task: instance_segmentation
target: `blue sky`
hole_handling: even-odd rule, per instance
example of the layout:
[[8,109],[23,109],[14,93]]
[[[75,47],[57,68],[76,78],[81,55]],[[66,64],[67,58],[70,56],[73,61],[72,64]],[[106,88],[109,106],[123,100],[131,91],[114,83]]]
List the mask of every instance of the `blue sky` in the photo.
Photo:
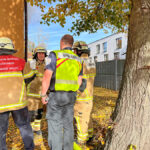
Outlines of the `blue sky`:
[[[35,47],[36,46],[39,44],[43,43],[46,45],[46,49],[50,50],[54,50],[59,49],[60,41],[61,37],[65,34],[72,34],[70,35],[74,34],[70,32],[69,33],[68,28],[72,27],[71,18],[68,18],[65,27],[63,28],[58,24],[52,24],[49,26],[42,24],[40,24],[41,17],[41,13],[39,8],[34,6],[33,7],[28,5],[28,37],[29,41],[31,41],[35,43]],[[96,33],[90,34],[86,32],[81,33],[80,36],[74,36],[74,39],[75,41],[80,40],[84,41],[88,44],[97,40],[105,37],[110,35],[112,33],[110,32],[107,34],[104,33],[103,30],[98,30]]]

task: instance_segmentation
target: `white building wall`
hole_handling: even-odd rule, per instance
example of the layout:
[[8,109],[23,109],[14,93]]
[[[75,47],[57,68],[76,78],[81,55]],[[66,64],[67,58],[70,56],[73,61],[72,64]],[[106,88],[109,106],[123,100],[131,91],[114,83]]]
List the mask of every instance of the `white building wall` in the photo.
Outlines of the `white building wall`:
[[[89,47],[91,51],[90,54],[90,58],[91,56],[93,60],[95,55],[96,57],[97,55],[97,62],[105,61],[104,59],[104,55],[107,54],[108,54],[108,60],[113,60],[114,58],[114,53],[119,52],[119,59],[125,59],[126,55],[127,54],[123,54],[126,53],[127,45],[127,34],[125,33],[116,33],[118,34],[114,34],[109,36],[96,41],[89,44],[88,43],[88,47]],[[122,47],[119,49],[117,49],[116,39],[121,37],[122,39]],[[107,42],[107,50],[108,51],[104,52],[103,47],[103,43],[106,42]],[[100,44],[100,52],[101,53],[97,54],[97,49],[96,45],[97,45]]]

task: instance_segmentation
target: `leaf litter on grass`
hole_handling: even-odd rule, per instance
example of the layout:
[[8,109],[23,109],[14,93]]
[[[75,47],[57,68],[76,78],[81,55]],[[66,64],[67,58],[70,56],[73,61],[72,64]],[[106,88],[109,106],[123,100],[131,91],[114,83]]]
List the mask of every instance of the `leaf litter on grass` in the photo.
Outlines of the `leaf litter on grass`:
[[94,87],[93,107],[92,115],[94,131],[94,138],[93,143],[90,144],[92,145],[91,149],[95,149],[99,144],[100,142],[103,146],[105,141],[104,139],[106,134],[111,120],[110,121],[110,117],[114,109],[117,97],[118,97],[118,91],[115,91],[103,88],[98,87]]
[[[94,87],[94,91],[93,106],[92,116],[94,131],[94,137],[91,143],[89,143],[88,147],[92,150],[96,149],[100,142],[103,146],[105,136],[109,127],[110,119],[111,114],[114,109],[117,97],[118,97],[118,92],[116,91],[109,90],[104,88],[96,87]],[[10,114],[9,126],[6,139],[8,150],[24,150],[24,147],[20,133],[14,122]],[[49,150],[47,138],[48,137],[47,132],[47,123],[44,114],[42,121],[41,126],[42,124],[41,130],[42,128],[42,135],[44,144],[35,146],[35,150]],[[36,139],[34,140],[37,144],[42,139],[38,139],[35,141]]]

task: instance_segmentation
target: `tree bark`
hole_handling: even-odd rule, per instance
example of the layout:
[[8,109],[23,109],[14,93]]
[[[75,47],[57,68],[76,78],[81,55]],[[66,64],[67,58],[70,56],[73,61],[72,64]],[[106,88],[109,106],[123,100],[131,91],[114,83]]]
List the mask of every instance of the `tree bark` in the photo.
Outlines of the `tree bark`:
[[114,126],[112,130],[108,133],[104,150],[129,150],[131,146],[137,150],[150,150],[150,0],[132,0],[132,6],[130,18],[128,37],[128,42],[127,55],[122,83],[118,98],[117,100],[116,107],[113,113],[112,118],[114,122]]

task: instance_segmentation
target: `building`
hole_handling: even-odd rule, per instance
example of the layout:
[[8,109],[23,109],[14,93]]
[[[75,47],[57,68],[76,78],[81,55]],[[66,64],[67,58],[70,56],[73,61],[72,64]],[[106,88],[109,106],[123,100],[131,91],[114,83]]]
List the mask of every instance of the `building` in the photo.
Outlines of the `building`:
[[118,59],[125,59],[126,57],[127,41],[127,33],[115,33],[117,34],[113,34],[104,38],[98,40],[89,44],[88,43],[88,48],[89,47],[91,51],[90,52],[90,57],[96,61],[98,62],[111,60]]
[[5,37],[9,37],[13,42],[15,46],[15,49],[17,49],[17,53],[13,54],[18,57],[26,59],[25,46],[26,41],[25,34],[25,17],[26,19],[25,11],[26,1],[24,0],[1,0],[0,5],[0,14],[1,18],[0,25],[0,37],[5,36]]

